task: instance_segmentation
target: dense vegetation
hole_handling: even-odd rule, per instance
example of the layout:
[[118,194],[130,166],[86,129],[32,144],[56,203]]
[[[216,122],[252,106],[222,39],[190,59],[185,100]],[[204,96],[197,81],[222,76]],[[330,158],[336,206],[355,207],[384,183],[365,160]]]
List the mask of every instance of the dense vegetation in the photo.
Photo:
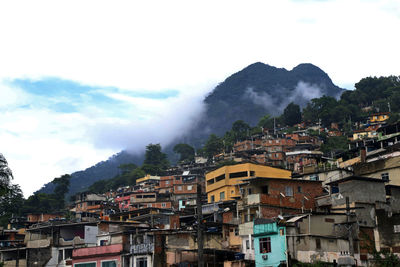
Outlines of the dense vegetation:
[[[209,158],[223,151],[231,151],[234,143],[245,138],[249,138],[254,134],[261,133],[262,129],[282,128],[286,126],[286,133],[297,129],[293,125],[299,122],[299,118],[308,123],[317,123],[321,122],[321,126],[329,128],[332,122],[337,122],[347,135],[355,131],[354,122],[362,121],[369,113],[391,111],[390,123],[400,119],[400,77],[395,76],[383,77],[368,77],[361,80],[356,84],[354,91],[344,91],[333,84],[328,75],[317,67],[310,64],[302,64],[290,71],[276,68],[260,63],[255,63],[227,78],[223,83],[219,84],[205,100],[207,107],[205,121],[200,122],[198,127],[184,139],[193,146],[181,142],[176,146],[166,147],[169,159],[179,153],[179,162],[189,162],[193,161],[195,146],[197,154],[203,155]],[[98,184],[97,191],[101,188],[115,188],[127,182],[129,184],[142,174],[139,170],[153,174],[160,174],[168,164],[165,157],[158,158],[159,163],[153,164],[148,162],[143,165],[145,159],[145,155],[132,155],[124,151],[109,159],[83,171],[71,174],[69,191],[67,196],[86,190],[97,181],[104,180]],[[324,96],[305,102],[305,98],[291,99],[299,81],[320,86]],[[328,137],[324,134],[315,133],[325,142],[321,149],[326,153],[334,150],[345,151],[347,147],[346,137]],[[130,163],[140,166],[135,173],[123,172],[118,166]],[[52,194],[57,185],[50,183],[38,192]],[[250,88],[263,101],[272,100],[267,103],[254,101],[249,94]],[[284,104],[287,99],[293,100],[284,109]],[[343,92],[339,99],[334,98]],[[208,134],[211,128],[213,135]],[[111,177],[115,177],[113,181],[109,181]],[[269,109],[267,104],[272,105]]]

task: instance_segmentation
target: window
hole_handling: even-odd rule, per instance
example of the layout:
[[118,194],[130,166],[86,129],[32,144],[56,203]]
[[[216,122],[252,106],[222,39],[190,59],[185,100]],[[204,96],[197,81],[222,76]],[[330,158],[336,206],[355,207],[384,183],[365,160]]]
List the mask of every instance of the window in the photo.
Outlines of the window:
[[265,237],[267,238],[260,238],[259,242],[260,248],[260,253],[270,253],[271,251],[271,241],[270,237]]
[[161,205],[164,209],[166,207],[166,203],[162,203],[163,204]]
[[207,184],[210,185],[214,183],[216,181],[213,179],[211,179],[207,181]]
[[339,187],[337,185],[335,186],[336,185],[331,185],[331,194],[339,193]]
[[252,193],[252,188],[248,188],[248,195],[251,195]]
[[101,263],[101,267],[115,267],[117,266],[116,261],[104,261]]
[[251,177],[255,176],[255,171],[250,171],[250,175]]
[[220,192],[220,200],[224,200],[225,198],[225,192]]
[[263,194],[268,194],[269,193],[269,189],[268,186],[263,186],[261,189]]
[[169,185],[169,180],[168,180],[164,183],[167,185]]
[[297,188],[298,193],[302,193],[302,188],[303,187],[299,186]]
[[293,188],[289,186],[285,186],[285,195],[288,196],[293,196]]
[[400,225],[395,225],[393,226],[394,228],[394,233],[400,233]]
[[72,253],[73,249],[65,249],[64,254],[64,259],[72,259]]
[[310,175],[310,180],[315,181],[319,181],[319,175],[317,174],[312,174],[314,175]]
[[223,174],[215,178],[216,182],[220,181],[225,179],[225,174]]
[[74,264],[74,267],[96,267],[96,263],[94,262],[92,263],[80,263]]
[[321,239],[317,238],[316,241],[316,249],[321,249]]
[[188,185],[187,188],[187,190],[191,191],[193,188],[193,186],[192,185]]
[[239,229],[237,226],[234,231],[235,231],[235,236],[238,236],[239,234]]
[[182,190],[182,186],[177,186],[177,191],[181,191]]
[[382,180],[385,181],[389,181],[389,173],[382,173],[381,176]]
[[175,177],[176,182],[177,181],[180,181],[182,179],[179,177]]
[[215,202],[215,196],[213,195],[211,195],[211,202]]
[[248,173],[247,171],[242,171],[244,172],[239,172],[231,173],[229,174],[229,178],[236,178],[243,177],[247,177]]
[[284,229],[282,228],[278,230],[280,231],[279,232],[282,237],[284,234]]
[[136,261],[136,266],[139,267],[147,267],[147,258],[145,257],[139,257],[141,258],[137,258]]
[[249,250],[250,248],[250,241],[248,240],[246,240],[246,250]]

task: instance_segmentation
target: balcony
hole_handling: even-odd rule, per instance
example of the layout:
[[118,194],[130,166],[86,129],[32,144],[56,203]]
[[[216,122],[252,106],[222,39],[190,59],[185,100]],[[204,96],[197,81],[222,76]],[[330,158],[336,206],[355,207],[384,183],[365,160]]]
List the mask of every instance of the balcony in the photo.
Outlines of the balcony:
[[49,247],[52,243],[52,239],[50,238],[46,239],[42,239],[34,240],[27,241],[27,248],[44,248]]
[[92,257],[108,255],[113,254],[118,254],[122,252],[123,250],[123,244],[114,244],[112,245],[104,246],[100,246],[84,248],[77,249],[73,250],[73,258],[77,258]]
[[259,204],[260,202],[260,198],[261,200],[260,194],[251,194],[247,196],[247,205],[252,205]]
[[271,234],[276,233],[278,232],[278,228],[276,223],[267,223],[265,224],[260,224],[254,225],[254,233],[255,235],[266,234]]
[[70,240],[66,240],[63,238],[59,238],[59,245],[62,246],[71,246],[84,245],[85,243],[84,239],[80,238],[79,236],[75,236],[74,239]]
[[251,235],[253,234],[253,227],[254,223],[253,221],[251,222],[247,222],[239,225],[239,234],[240,236]]
[[135,244],[131,246],[131,253],[134,254],[140,254],[153,253],[154,249],[154,243],[143,243],[141,244]]
[[333,198],[336,197],[337,199],[338,194],[330,194],[332,195],[327,195],[315,198],[317,206],[319,207],[328,206],[332,206],[333,202]]

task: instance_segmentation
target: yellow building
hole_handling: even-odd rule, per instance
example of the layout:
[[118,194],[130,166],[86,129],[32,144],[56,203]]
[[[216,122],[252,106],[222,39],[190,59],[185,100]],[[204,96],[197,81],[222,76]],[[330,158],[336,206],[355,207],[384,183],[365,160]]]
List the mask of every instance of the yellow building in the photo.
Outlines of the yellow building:
[[136,180],[136,184],[140,184],[140,183],[151,180],[155,180],[160,181],[160,177],[158,176],[152,176],[148,174],[144,177],[140,178]]
[[369,116],[369,121],[372,123],[378,122],[377,123],[385,121],[388,119],[389,119],[389,113],[387,112],[382,112],[384,113],[379,113],[373,114]]
[[232,200],[240,197],[239,186],[243,179],[254,177],[271,178],[286,178],[290,179],[291,175],[290,171],[277,168],[249,163],[245,163],[243,164],[225,166],[206,174],[206,191],[208,199],[208,203],[230,200]]

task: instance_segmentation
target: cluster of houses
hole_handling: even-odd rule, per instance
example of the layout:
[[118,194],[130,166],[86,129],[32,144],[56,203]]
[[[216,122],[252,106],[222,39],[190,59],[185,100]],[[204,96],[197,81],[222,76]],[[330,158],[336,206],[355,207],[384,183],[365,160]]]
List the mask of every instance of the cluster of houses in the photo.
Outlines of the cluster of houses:
[[[25,220],[13,219],[8,228],[0,230],[0,261],[6,266],[138,267],[157,266],[294,266],[297,262],[306,263],[324,262],[333,266],[380,266],[378,253],[400,254],[400,154],[399,145],[400,125],[394,124],[377,128],[377,135],[352,141],[350,149],[357,152],[354,158],[335,160],[325,157],[318,149],[321,144],[320,140],[301,131],[289,134],[265,133],[261,137],[236,143],[233,152],[215,156],[212,163],[196,157],[196,163],[171,168],[166,176],[146,176],[137,180],[135,185],[129,185],[104,194],[85,192],[76,195],[69,211],[73,218],[66,219],[62,214],[29,214]],[[218,161],[224,162],[228,160],[237,164],[218,167]]]

